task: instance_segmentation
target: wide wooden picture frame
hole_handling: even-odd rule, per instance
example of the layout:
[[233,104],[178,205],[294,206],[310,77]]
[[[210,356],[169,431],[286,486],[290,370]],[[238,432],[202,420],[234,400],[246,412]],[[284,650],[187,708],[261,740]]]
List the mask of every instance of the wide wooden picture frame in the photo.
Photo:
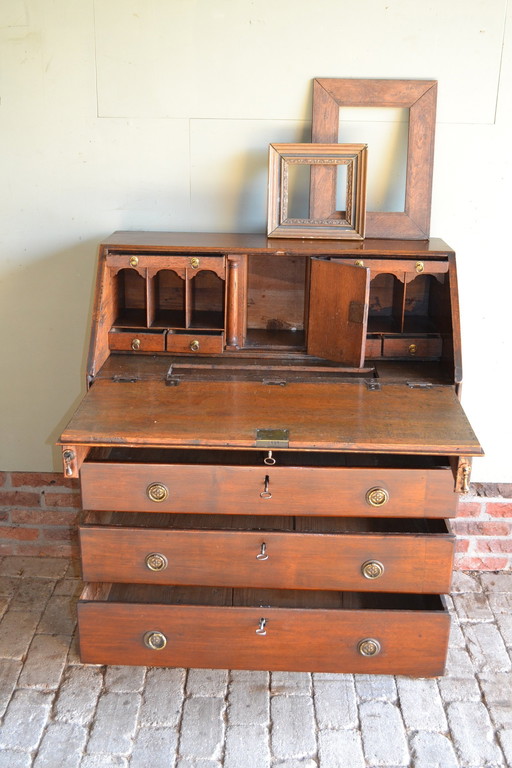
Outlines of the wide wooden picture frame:
[[[293,144],[269,144],[268,222],[268,237],[297,238],[339,239],[362,240],[365,235],[365,217],[367,150],[366,144],[321,144],[297,143]],[[334,185],[332,207],[321,216],[311,216],[311,204],[308,218],[289,217],[289,168],[294,165],[311,165],[311,180],[314,176],[314,170],[327,168]],[[346,167],[345,211],[336,211],[336,169],[342,165]],[[314,193],[311,182],[309,191],[310,199]]]
[[[314,81],[313,91],[312,141],[320,144],[338,142],[340,126],[340,107],[396,107],[409,109],[409,121],[404,212],[366,211],[366,236],[370,238],[415,239],[429,239],[437,90],[437,80],[395,80],[318,78]],[[336,182],[331,168],[319,168],[312,172],[313,180],[310,200],[312,217],[321,218],[331,209],[336,195]]]

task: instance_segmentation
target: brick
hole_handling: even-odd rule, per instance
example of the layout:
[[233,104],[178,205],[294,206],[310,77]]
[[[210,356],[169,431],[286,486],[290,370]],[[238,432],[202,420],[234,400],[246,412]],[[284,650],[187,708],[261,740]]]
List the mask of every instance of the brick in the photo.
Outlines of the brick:
[[397,697],[397,692],[394,677],[385,675],[364,675],[362,674],[355,677],[355,685],[357,694],[362,701],[369,700],[396,701]]
[[447,730],[447,724],[443,706],[436,681],[432,679],[413,679],[400,676],[397,680],[398,690],[402,713],[406,728],[419,731],[437,731],[442,732]]
[[455,554],[464,554],[468,552],[470,548],[470,544],[472,543],[470,539],[465,539],[458,537],[455,541]]
[[185,671],[181,669],[151,668],[147,672],[142,698],[142,704],[140,714],[140,723],[144,725],[163,726],[178,726],[182,709],[184,692]]
[[224,739],[224,701],[218,697],[195,697],[185,700],[181,728],[180,753],[184,757],[211,759],[217,759],[221,757]]
[[46,692],[30,690],[17,690],[14,694],[8,707],[0,731],[0,747],[28,751],[34,750],[38,745],[42,735],[51,707],[53,695]]
[[134,742],[131,760],[130,761],[130,768],[148,768],[152,766],[155,768],[166,766],[170,768],[174,765],[174,755],[176,754],[178,739],[178,733],[175,729],[167,727],[141,727],[138,731]]
[[66,493],[66,492],[59,493],[43,491],[45,506],[48,508],[52,507],[77,509],[81,507],[81,499],[79,494],[70,492]]
[[[8,522],[10,518],[9,519],[9,515],[8,511],[0,511],[0,522]],[[11,518],[10,522],[14,522]],[[0,533],[1,531],[3,529],[0,529]]]
[[270,686],[272,694],[284,694],[288,695],[295,694],[310,695],[312,683],[311,674],[304,672],[282,672],[279,671],[271,673],[270,680]]
[[461,570],[491,571],[504,569],[508,564],[508,557],[500,557],[490,556],[482,557],[468,556],[466,557],[455,558],[454,567]]
[[76,510],[63,511],[41,510],[27,510],[21,509],[19,510],[12,510],[11,515],[11,522],[14,524],[30,524],[46,526],[69,526],[76,525],[79,518],[79,514]]
[[40,747],[32,768],[55,768],[55,766],[65,766],[65,768],[79,768],[87,735],[87,731],[83,726],[69,723],[51,722],[44,734]]
[[194,696],[218,696],[225,697],[228,678],[228,671],[220,669],[190,669],[187,678],[186,687],[187,695]]
[[496,764],[501,765],[502,761],[501,751],[494,741],[494,733],[489,716],[482,702],[457,702],[449,705],[447,711],[448,719],[453,739],[458,756],[465,768],[472,766],[478,768],[490,764]]
[[476,540],[475,544],[476,552],[481,553],[489,553],[493,554],[500,553],[512,553],[512,539],[484,538],[486,539],[481,538]]
[[234,725],[227,728],[225,744],[225,751],[223,768],[259,768],[269,768],[271,764],[271,758],[269,746],[269,735],[266,727],[257,724],[249,725]]
[[76,605],[66,596],[52,596],[47,604],[37,629],[37,633],[48,634],[55,634],[72,635],[76,624]]
[[112,693],[106,692],[100,696],[96,712],[96,716],[87,747],[88,754],[95,753],[121,755],[127,756],[131,753],[132,740],[135,732],[141,700],[140,695],[135,693]]
[[512,502],[488,502],[486,506],[486,513],[492,517],[512,518]]
[[457,509],[457,519],[462,517],[479,518],[482,514],[485,509],[485,502],[473,501],[464,501],[460,500]]
[[507,522],[485,521],[454,520],[452,525],[454,533],[458,535],[469,536],[505,536],[509,534],[512,529],[512,523]]
[[319,749],[320,763],[323,768],[365,768],[366,764],[362,750],[361,737],[358,731],[354,730],[337,731],[328,730],[319,732]]
[[14,659],[21,660],[25,655],[32,640],[37,625],[39,620],[39,614],[31,611],[7,611],[0,624],[0,658]]
[[146,670],[144,667],[123,666],[112,666],[106,666],[105,675],[105,689],[109,691],[124,692],[140,692],[144,685]]
[[364,753],[367,761],[370,765],[389,766],[403,766],[409,764],[409,755],[402,718],[398,709],[394,704],[386,701],[369,701],[361,704],[360,709],[361,730]]
[[269,721],[270,698],[269,693],[269,673],[257,671],[232,671],[229,687],[228,704],[228,724],[233,725],[247,725],[256,724],[267,725]]
[[12,548],[10,554],[15,550],[18,556],[23,555],[35,559],[56,558],[69,560],[71,558],[75,558],[79,557],[79,552],[77,544],[74,541],[70,542],[18,542]]
[[25,491],[4,490],[0,490],[0,506],[11,507],[40,507],[40,493]]
[[31,768],[32,764],[32,756],[28,753],[21,752],[10,750],[0,750],[0,768]]
[[330,681],[314,680],[314,699],[317,723],[320,729],[338,728],[358,728],[358,718],[357,703],[354,682],[345,680],[337,681]]
[[451,591],[453,593],[461,593],[482,592],[482,585],[480,580],[476,574],[458,571],[453,573]]
[[496,625],[491,623],[484,623],[480,624],[467,624],[464,628],[464,633],[467,639],[468,649],[474,665],[477,672],[498,671],[506,671],[510,670],[512,666],[510,658],[502,638]]
[[36,688],[48,690],[57,688],[61,679],[71,640],[70,636],[35,635],[29,650],[19,681],[19,687]]
[[488,603],[485,593],[466,593],[462,594],[454,594],[453,599],[454,605],[461,623],[469,621],[492,621],[494,617]]
[[22,662],[15,660],[0,660],[0,718],[2,717],[5,711],[15,687],[22,668]]
[[411,738],[411,749],[414,768],[459,768],[459,762],[456,756],[452,745],[448,738],[440,733],[424,732],[414,733]]
[[8,473],[3,471],[1,472],[0,473],[0,487],[6,486],[8,478]]
[[18,527],[10,527],[2,526],[0,529],[0,537],[4,539],[10,539],[24,541],[36,541],[39,537],[40,531],[38,528]]
[[92,666],[75,666],[67,669],[59,690],[57,699],[54,706],[54,717],[60,721],[87,725],[92,718],[96,708],[98,699],[103,686],[103,674],[100,668]]
[[271,745],[273,758],[302,758],[314,756],[317,749],[316,742],[314,712],[312,699],[307,696],[274,696],[271,701]]
[[35,488],[52,486],[59,487],[67,487],[78,491],[79,487],[79,483],[78,479],[72,478],[65,478],[63,474],[59,473],[45,473],[23,472],[11,472],[11,485],[14,487],[31,487]]
[[68,561],[60,558],[47,558],[41,559],[29,557],[6,557],[1,564],[0,569],[0,574],[7,576],[34,576],[38,578],[42,578],[57,579],[63,577],[68,567]]

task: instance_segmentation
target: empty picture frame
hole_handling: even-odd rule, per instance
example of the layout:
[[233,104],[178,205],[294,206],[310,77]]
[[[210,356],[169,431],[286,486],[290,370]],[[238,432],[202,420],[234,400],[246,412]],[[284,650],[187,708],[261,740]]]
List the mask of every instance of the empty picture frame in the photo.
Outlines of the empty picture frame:
[[[320,78],[314,80],[313,95],[312,141],[322,144],[339,140],[340,107],[391,107],[408,108],[409,114],[405,199],[404,212],[368,211],[366,217],[366,238],[425,239],[429,238],[437,92],[437,80],[397,80]],[[331,168],[321,168],[314,171],[310,203],[312,216],[321,218],[331,207],[336,195],[336,183]]]
[[[367,146],[363,144],[325,144],[292,143],[269,145],[268,214],[268,237],[343,239],[364,240],[367,154]],[[310,202],[314,194],[313,185],[314,170],[328,168],[333,185],[332,207],[321,216],[312,216]],[[298,189],[292,189],[294,171],[304,169],[311,175],[297,180]],[[300,212],[294,209],[300,196],[304,210]],[[341,209],[337,210],[336,200],[341,200]]]

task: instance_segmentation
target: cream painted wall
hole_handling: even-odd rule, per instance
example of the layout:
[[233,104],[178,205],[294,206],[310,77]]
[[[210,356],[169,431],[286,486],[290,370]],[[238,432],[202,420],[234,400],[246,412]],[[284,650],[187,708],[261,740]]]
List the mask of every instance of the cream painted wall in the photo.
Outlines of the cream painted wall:
[[97,242],[116,228],[219,231],[264,231],[266,215],[266,162],[268,142],[309,140],[312,78],[317,77],[433,78],[439,81],[438,114],[431,235],[441,237],[458,251],[465,374],[463,403],[488,456],[475,462],[474,480],[512,482],[510,398],[510,323],[511,245],[503,245],[512,199],[512,97],[512,13],[505,0],[301,0],[0,0],[0,252],[2,343],[0,470],[48,470],[60,467],[53,444],[81,397]]

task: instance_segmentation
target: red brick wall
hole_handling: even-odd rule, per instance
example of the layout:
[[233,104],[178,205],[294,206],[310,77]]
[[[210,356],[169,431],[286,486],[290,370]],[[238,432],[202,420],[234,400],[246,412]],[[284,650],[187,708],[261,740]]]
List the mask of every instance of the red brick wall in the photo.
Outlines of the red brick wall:
[[[67,480],[57,473],[42,473],[0,472],[0,555],[21,555],[78,557],[76,529],[80,507],[79,487],[77,480]],[[474,484],[471,488],[471,494],[461,497],[457,518],[452,521],[452,527],[457,536],[455,566],[458,570],[512,570],[512,484],[500,485]]]

